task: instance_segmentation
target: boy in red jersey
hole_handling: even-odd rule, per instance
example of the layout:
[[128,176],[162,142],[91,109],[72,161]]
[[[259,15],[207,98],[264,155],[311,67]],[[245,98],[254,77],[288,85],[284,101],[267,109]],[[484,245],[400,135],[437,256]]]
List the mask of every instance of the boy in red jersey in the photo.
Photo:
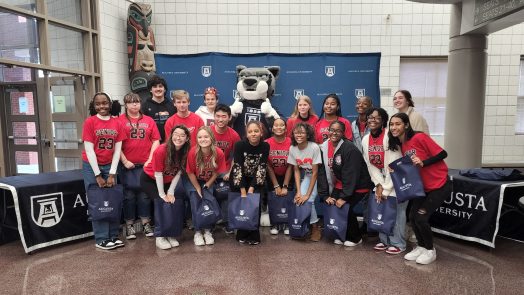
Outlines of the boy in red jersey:
[[191,147],[196,144],[196,134],[199,128],[205,125],[203,121],[200,117],[189,110],[190,100],[188,91],[182,90],[174,90],[171,95],[175,105],[177,112],[166,121],[164,127],[166,136],[169,136],[172,128],[177,125],[181,124],[185,126],[189,129],[191,135],[190,140]]

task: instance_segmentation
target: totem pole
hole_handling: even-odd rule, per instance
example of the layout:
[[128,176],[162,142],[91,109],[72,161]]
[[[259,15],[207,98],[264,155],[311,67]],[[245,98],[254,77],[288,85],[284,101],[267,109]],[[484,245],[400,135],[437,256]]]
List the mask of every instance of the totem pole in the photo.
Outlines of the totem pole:
[[150,26],[151,24],[152,12],[151,5],[143,3],[131,3],[128,10],[127,33],[127,43],[129,64],[128,68],[131,91],[139,94],[143,101],[148,98],[150,94],[147,88],[147,84],[149,80],[155,73],[156,69],[154,57],[155,45],[155,41],[153,32]]

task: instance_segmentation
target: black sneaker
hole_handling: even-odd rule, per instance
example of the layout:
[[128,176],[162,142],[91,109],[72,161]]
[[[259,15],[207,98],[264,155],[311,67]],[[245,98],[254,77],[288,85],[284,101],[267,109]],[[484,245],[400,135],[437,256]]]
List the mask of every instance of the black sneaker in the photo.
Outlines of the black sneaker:
[[104,250],[108,250],[115,249],[117,247],[114,242],[113,242],[110,240],[105,240],[101,242],[96,244],[96,247]]
[[148,223],[147,223],[143,225],[143,233],[144,233],[146,237],[152,237],[154,236],[154,232],[152,226]]
[[123,247],[126,245],[121,240],[117,238],[115,238],[111,239],[111,242],[114,243],[115,246],[118,247]]

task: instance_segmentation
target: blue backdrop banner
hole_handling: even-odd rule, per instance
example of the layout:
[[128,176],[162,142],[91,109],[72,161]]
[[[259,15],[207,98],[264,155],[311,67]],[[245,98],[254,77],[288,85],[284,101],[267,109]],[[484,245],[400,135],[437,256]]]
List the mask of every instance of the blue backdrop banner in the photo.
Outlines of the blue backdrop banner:
[[322,112],[321,104],[326,95],[330,93],[337,93],[341,99],[343,116],[353,121],[356,117],[355,105],[357,97],[365,95],[372,97],[374,105],[380,106],[379,73],[381,53],[342,54],[337,53],[289,54],[270,53],[248,54],[230,54],[211,52],[198,54],[182,55],[171,55],[159,54],[155,55],[157,74],[163,76],[168,83],[169,91],[177,89],[187,90],[191,96],[190,111],[195,111],[203,102],[203,92],[206,87],[213,86],[218,89],[220,102],[229,105],[233,103],[236,87],[236,65],[243,65],[251,67],[280,66],[280,73],[277,79],[275,93],[272,99],[272,105],[283,117],[289,117],[293,110],[297,97],[301,95],[308,95],[313,101],[317,116]]

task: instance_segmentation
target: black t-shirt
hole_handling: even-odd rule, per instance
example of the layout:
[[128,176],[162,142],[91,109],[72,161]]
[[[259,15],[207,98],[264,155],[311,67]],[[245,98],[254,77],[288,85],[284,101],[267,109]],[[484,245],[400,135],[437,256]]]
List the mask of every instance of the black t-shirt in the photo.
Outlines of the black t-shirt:
[[251,145],[246,139],[235,143],[234,150],[234,165],[231,172],[230,178],[231,186],[236,189],[244,188],[248,189],[250,187],[259,188],[264,186],[265,184],[267,169],[267,164],[270,147],[268,143],[262,141],[256,146]]
[[143,114],[152,117],[154,120],[161,136],[161,142],[164,142],[165,138],[164,131],[164,125],[168,118],[176,113],[176,109],[171,100],[166,97],[161,103],[155,102],[152,98],[148,98],[142,105],[141,109]]

